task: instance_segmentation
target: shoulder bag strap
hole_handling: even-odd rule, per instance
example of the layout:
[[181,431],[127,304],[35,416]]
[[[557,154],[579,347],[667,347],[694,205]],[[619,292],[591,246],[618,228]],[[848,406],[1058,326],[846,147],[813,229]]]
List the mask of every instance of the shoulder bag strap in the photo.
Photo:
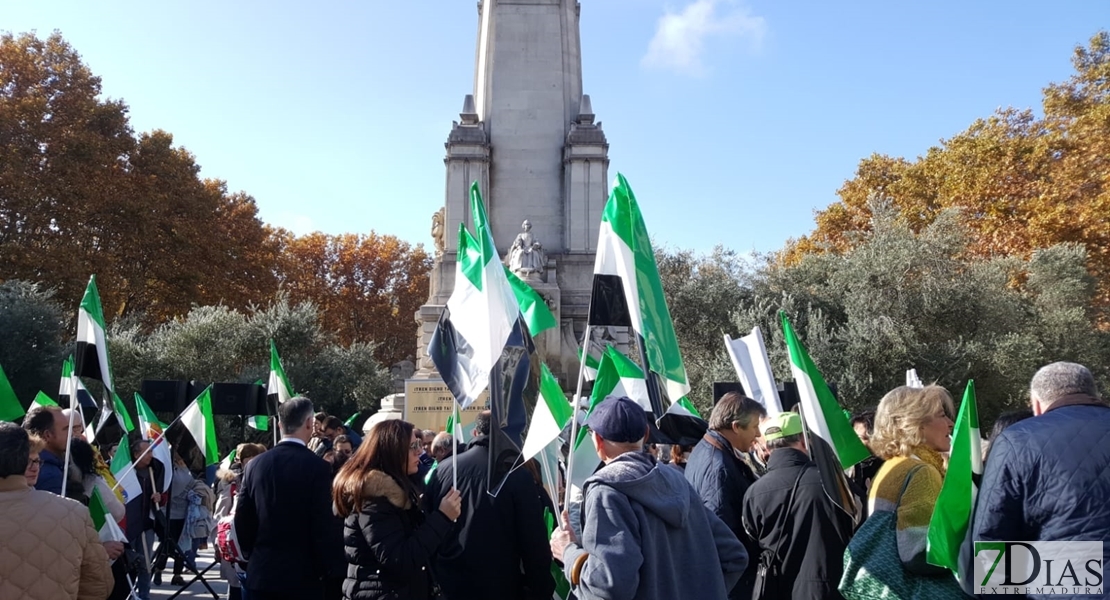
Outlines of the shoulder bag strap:
[[716,449],[727,455],[733,462],[737,464],[741,471],[750,475],[753,480],[756,478],[752,468],[738,457],[734,448],[726,447],[718,440],[706,432],[703,437],[704,440]]
[[806,470],[805,465],[803,465],[799,474],[794,483],[784,512],[779,520],[778,529],[783,530],[784,534],[780,540],[774,552],[775,559],[778,559],[782,545],[786,539],[791,536],[785,534],[784,528],[792,510],[798,487],[801,479],[804,475]]

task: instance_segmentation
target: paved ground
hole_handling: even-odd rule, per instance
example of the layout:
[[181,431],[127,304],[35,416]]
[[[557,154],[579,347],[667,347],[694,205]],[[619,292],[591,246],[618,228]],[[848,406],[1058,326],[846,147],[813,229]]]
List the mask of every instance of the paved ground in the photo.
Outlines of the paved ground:
[[[170,580],[172,576],[172,565],[163,571],[163,586],[152,586],[150,600],[161,599],[168,599],[181,588],[170,584]],[[228,585],[220,576],[219,565],[213,567],[204,575],[204,579],[218,595],[219,600],[226,600]],[[212,600],[213,596],[199,580],[191,583],[177,598],[186,599],[201,599],[205,598]],[[200,551],[197,561],[198,570],[202,570],[213,563],[213,553],[210,549]],[[186,571],[184,578],[187,583],[192,581],[193,576]]]

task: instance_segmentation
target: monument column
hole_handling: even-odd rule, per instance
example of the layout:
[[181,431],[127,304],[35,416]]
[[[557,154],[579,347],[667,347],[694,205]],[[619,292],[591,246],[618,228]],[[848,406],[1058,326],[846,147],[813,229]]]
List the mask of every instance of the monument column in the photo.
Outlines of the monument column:
[[526,220],[536,241],[541,242],[545,264],[528,272],[527,282],[544,296],[560,323],[559,330],[546,333],[542,344],[550,368],[567,384],[577,376],[577,350],[584,328],[589,303],[595,248],[601,213],[608,194],[608,144],[599,122],[595,121],[589,97],[583,95],[578,0],[480,0],[473,96],[466,97],[459,122],[454,122],[447,140],[445,206],[438,218],[437,258],[433,269],[428,303],[418,311],[418,378],[438,376],[427,356],[427,344],[454,285],[458,223],[470,223],[469,186],[477,180],[482,190],[498,252],[505,258]]

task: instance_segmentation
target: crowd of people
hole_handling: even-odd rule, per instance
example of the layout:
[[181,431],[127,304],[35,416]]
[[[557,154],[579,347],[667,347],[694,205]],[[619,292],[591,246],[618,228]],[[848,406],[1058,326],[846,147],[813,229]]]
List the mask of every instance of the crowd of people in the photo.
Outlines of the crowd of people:
[[[950,392],[936,386],[894,388],[873,409],[853,417],[852,426],[875,455],[847,473],[852,491],[867,503],[855,514],[832,501],[797,412],[769,415],[762,404],[733,391],[715,403],[705,436],[694,445],[661,447],[649,443],[649,417],[636,401],[609,397],[591,412],[587,430],[602,464],[583,484],[579,507],[564,506],[546,490],[535,468],[511,470],[495,495],[489,494],[491,414],[479,413],[471,441],[457,449],[449,433],[421,430],[402,420],[382,420],[361,436],[334,417],[317,412],[308,398],[292,398],[278,407],[281,441],[272,448],[242,443],[210,487],[193,475],[178,455],[167,478],[141,439],[130,447],[143,494],[123,504],[101,453],[56,407],[34,408],[21,426],[0,423],[0,548],[0,597],[41,599],[146,597],[171,559],[175,586],[205,543],[234,544],[236,552],[219,551],[231,598],[267,599],[433,600],[500,599],[549,600],[564,583],[577,600],[612,599],[838,598],[853,585],[845,579],[846,560],[860,543],[880,544],[902,581],[927,582],[932,597],[965,597],[951,572],[926,561],[926,532],[945,477],[955,410]],[[1053,363],[1037,371],[1030,384],[1031,410],[1000,416],[990,437],[971,535],[976,541],[1110,540],[1110,412],[1087,368],[1073,363]],[[104,498],[109,517],[125,524],[126,542],[102,541],[86,506],[93,495]],[[72,465],[63,465],[68,443]]]

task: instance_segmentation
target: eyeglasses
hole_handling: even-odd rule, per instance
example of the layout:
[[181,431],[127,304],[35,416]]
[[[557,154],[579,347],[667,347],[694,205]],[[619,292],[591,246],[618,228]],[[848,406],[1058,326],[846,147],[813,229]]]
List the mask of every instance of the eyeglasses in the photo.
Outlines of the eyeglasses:
[[422,451],[422,447],[421,442],[415,441],[408,446],[411,452],[419,453]]
[[349,449],[342,449],[337,451],[338,454],[347,455],[351,455],[352,451]]
[[30,462],[29,463],[28,468],[35,467],[39,467],[43,461],[39,458],[33,458],[28,461]]

